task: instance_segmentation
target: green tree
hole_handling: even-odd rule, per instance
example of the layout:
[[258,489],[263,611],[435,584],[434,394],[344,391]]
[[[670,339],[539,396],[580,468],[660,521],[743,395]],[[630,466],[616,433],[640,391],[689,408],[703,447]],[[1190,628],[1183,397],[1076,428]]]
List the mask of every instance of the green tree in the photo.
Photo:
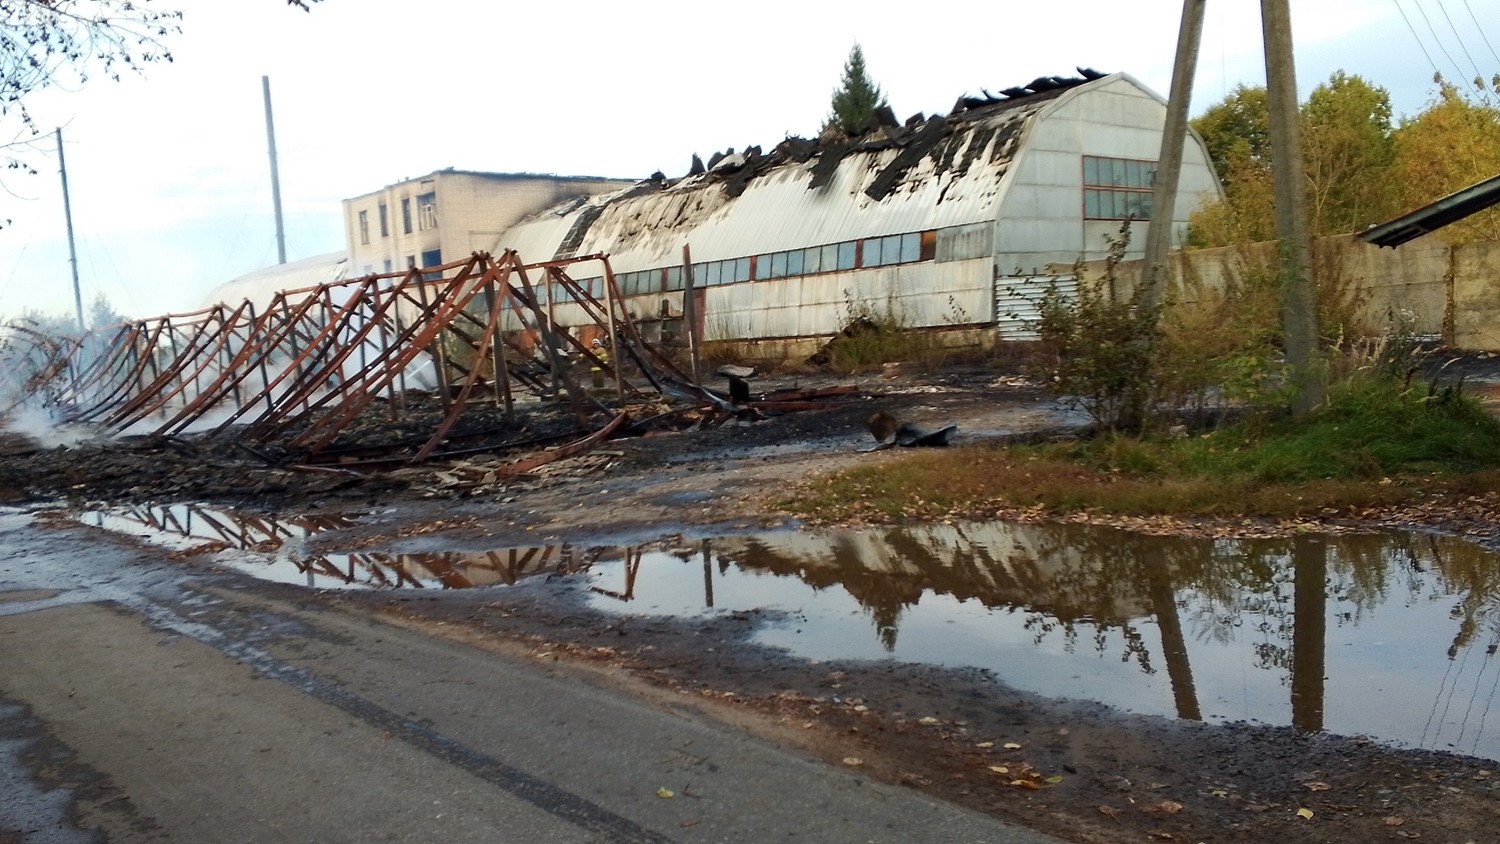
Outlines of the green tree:
[[1217,246],[1274,239],[1274,228],[1268,104],[1266,88],[1241,85],[1190,123],[1202,139],[1225,192],[1224,199],[1207,204],[1190,215],[1189,244],[1200,247]]
[[[1306,183],[1313,235],[1322,235],[1357,231],[1397,213],[1396,147],[1388,92],[1340,69],[1312,91],[1300,110]],[[1205,205],[1190,217],[1189,244],[1200,247],[1275,240],[1272,162],[1269,140],[1269,117],[1265,89],[1241,86],[1192,122],[1203,140],[1226,192],[1223,200]]]
[[1386,89],[1372,85],[1358,75],[1349,75],[1340,70],[1313,90],[1300,110],[1305,152],[1305,169],[1308,182],[1310,220],[1315,236],[1357,231],[1389,218],[1395,211],[1395,148],[1390,100]]
[[1252,162],[1269,164],[1270,154],[1269,116],[1266,89],[1262,86],[1251,87],[1240,84],[1220,102],[1210,107],[1200,116],[1190,121],[1192,127],[1203,139],[1210,158],[1220,179],[1227,188],[1238,174],[1232,170],[1232,163],[1237,159]]
[[[1400,187],[1399,199],[1404,208],[1416,208],[1500,173],[1500,107],[1473,100],[1451,84],[1443,83],[1435,100],[1420,114],[1403,122],[1394,134],[1397,182]],[[1500,211],[1491,208],[1452,224],[1442,230],[1443,240],[1456,244],[1485,240],[1500,240]]]
[[885,95],[869,76],[861,46],[856,43],[852,48],[844,66],[841,84],[832,94],[831,111],[825,125],[836,125],[848,134],[857,134],[868,127],[877,109],[888,106]]

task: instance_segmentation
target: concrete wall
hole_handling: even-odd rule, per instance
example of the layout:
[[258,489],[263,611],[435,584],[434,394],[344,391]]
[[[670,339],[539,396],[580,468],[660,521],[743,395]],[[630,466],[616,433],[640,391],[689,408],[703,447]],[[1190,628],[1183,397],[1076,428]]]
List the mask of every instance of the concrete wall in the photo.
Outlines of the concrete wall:
[[[1372,246],[1351,235],[1323,238],[1315,244],[1315,273],[1330,292],[1358,303],[1357,314],[1368,331],[1386,331],[1395,323],[1404,330],[1441,337],[1445,345],[1471,351],[1500,352],[1500,242],[1483,242],[1452,248],[1433,233],[1393,249]],[[1174,290],[1187,302],[1193,299],[1192,287],[1178,284],[1182,278],[1196,279],[1207,288],[1217,289],[1255,267],[1269,267],[1275,256],[1273,244],[1264,243],[1248,246],[1192,251],[1175,255],[1173,269]],[[1126,293],[1139,279],[1140,261],[1122,262],[1117,272],[1118,286]],[[1084,266],[1084,278],[1099,278],[1103,273],[1103,261],[1094,261]]]
[[1500,243],[1489,242],[1466,245],[1453,250],[1453,317],[1452,344],[1458,348],[1488,351],[1500,351]]

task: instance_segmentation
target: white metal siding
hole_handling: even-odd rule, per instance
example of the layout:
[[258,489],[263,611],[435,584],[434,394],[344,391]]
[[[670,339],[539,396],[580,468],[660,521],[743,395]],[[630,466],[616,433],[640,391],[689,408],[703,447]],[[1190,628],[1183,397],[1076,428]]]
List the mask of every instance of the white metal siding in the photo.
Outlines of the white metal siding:
[[[1126,74],[1117,74],[1092,85],[1076,87],[1057,98],[1031,126],[995,229],[994,255],[1001,271],[1037,272],[1055,266],[1068,267],[1080,259],[1093,260],[1106,257],[1110,237],[1119,236],[1120,221],[1082,219],[1082,155],[1154,160],[1159,156],[1166,103]],[[1222,195],[1200,137],[1189,134],[1173,220],[1179,239],[1191,212],[1202,202]],[[1130,257],[1138,257],[1144,248],[1146,223],[1133,224]]]
[[1049,290],[1055,288],[1060,296],[1069,301],[1077,297],[1078,281],[1075,276],[1032,276],[1026,277],[1006,276],[996,280],[994,285],[995,319],[1000,339],[1010,341],[1032,341],[1038,339],[1036,325],[1040,317],[1040,303]]
[[251,272],[216,287],[205,296],[202,304],[209,306],[220,303],[235,306],[249,299],[258,309],[270,302],[278,292],[285,290],[298,290],[343,281],[350,275],[347,253],[341,251],[298,260]]
[[705,340],[768,339],[832,335],[842,328],[852,316],[851,301],[879,316],[891,315],[909,328],[924,328],[987,323],[990,312],[990,262],[985,258],[939,264],[933,262],[712,287],[707,289],[705,315]]
[[935,259],[941,263],[988,256],[993,240],[993,222],[987,221],[982,223],[946,228],[937,231]]

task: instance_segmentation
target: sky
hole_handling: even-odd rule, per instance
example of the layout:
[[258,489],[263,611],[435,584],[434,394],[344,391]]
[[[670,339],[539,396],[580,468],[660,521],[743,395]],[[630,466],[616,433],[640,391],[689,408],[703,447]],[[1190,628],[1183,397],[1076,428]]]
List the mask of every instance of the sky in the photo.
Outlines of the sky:
[[[1047,3],[952,0],[940,6],[788,2],[728,5],[658,0],[513,4],[447,0],[325,0],[307,14],[276,0],[148,0],[151,6],[183,10],[182,32],[167,43],[174,60],[115,82],[100,76],[31,96],[26,103],[44,130],[61,126],[84,303],[101,295],[130,318],[196,310],[216,285],[277,262],[261,76],[270,77],[288,255],[291,260],[343,249],[341,200],[440,169],[643,178],[656,171],[684,176],[692,156],[817,133],[850,48],[856,41],[898,117],[947,112],[959,96],[1024,84],[1039,75],[1075,75],[1078,66],[1129,74],[1166,97],[1182,7],[1177,0]],[[1388,89],[1397,116],[1416,114],[1435,95],[1434,70],[1453,80],[1500,74],[1500,0],[1291,0],[1300,96],[1341,68]],[[56,147],[48,136],[28,159],[36,176],[0,171],[0,289],[0,319],[29,311],[71,314],[73,297]],[[1265,81],[1258,3],[1209,3],[1191,110],[1195,116],[1239,85]],[[7,138],[20,130],[14,118],[0,118]]]

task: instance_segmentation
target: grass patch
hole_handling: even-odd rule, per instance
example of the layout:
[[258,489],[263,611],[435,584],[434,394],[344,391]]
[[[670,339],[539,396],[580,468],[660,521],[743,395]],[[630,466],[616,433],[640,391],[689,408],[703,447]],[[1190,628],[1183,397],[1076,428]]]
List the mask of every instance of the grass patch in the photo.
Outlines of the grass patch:
[[1325,408],[1306,419],[1262,418],[1198,436],[1172,440],[1154,440],[1115,436],[1037,446],[982,445],[910,454],[822,478],[803,487],[782,506],[807,518],[832,521],[975,516],[1030,510],[1063,513],[1087,511],[1113,515],[1282,518],[1396,506],[1441,493],[1474,493],[1500,490],[1500,423],[1473,399],[1453,391],[1412,390],[1382,380],[1348,385],[1337,391]]

